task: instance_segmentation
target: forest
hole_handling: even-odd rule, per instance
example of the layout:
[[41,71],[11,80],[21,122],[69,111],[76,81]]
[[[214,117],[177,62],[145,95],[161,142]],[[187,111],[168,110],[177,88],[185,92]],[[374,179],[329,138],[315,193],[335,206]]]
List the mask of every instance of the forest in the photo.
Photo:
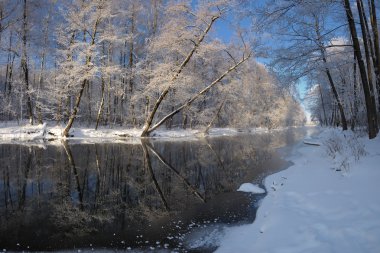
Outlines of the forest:
[[[253,128],[258,127],[273,128],[302,125],[307,121],[301,103],[305,104],[312,120],[322,125],[339,126],[344,129],[366,128],[371,139],[378,134],[378,116],[380,109],[380,59],[377,11],[374,0],[325,0],[321,1],[301,0],[246,1],[208,0],[199,1],[181,0],[76,0],[60,1],[50,0],[0,0],[0,121],[39,124],[46,122],[63,126],[62,136],[68,136],[73,125],[97,128],[140,128],[143,136],[149,136],[156,128],[207,129],[215,127]],[[306,82],[306,94],[302,98],[297,91],[297,86]]]
[[[248,32],[239,29],[239,23],[233,24],[233,16],[239,13],[233,10],[237,3],[229,1],[202,1],[195,3],[188,1],[129,1],[125,0],[67,1],[30,0],[20,1],[1,1],[0,9],[1,21],[1,112],[0,117],[2,121],[28,120],[31,125],[47,121],[65,125],[63,135],[67,135],[74,122],[96,128],[100,126],[115,126],[143,128],[145,136],[161,125],[169,129],[173,127],[186,128],[204,127],[211,123],[220,126],[244,127],[254,126],[275,127],[303,123],[302,111],[298,103],[290,93],[281,88],[276,79],[265,66],[255,61]],[[224,42],[216,36],[216,25],[223,19],[231,19],[230,27],[235,30],[231,42]]]

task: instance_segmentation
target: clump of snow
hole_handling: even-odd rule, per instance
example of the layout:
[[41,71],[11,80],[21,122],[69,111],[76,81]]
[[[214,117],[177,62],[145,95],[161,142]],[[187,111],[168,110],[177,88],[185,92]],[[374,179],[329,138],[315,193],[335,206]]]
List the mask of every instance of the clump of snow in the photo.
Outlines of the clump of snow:
[[[226,228],[225,235],[221,240],[217,252],[290,252],[294,253],[309,252],[343,252],[347,253],[366,252],[375,253],[380,251],[380,204],[379,200],[380,188],[380,136],[373,140],[358,137],[351,132],[342,132],[335,130],[326,130],[321,133],[318,139],[322,146],[306,145],[298,145],[291,157],[294,165],[285,170],[267,177],[265,183],[268,194],[263,200],[258,210],[254,223],[237,227]],[[351,168],[344,173],[330,169],[346,158]],[[329,138],[340,144],[333,151],[333,155],[326,155],[326,150],[331,149]],[[355,157],[354,153],[363,149],[368,154]]]
[[239,188],[237,191],[248,192],[256,194],[260,194],[265,193],[265,190],[261,188],[257,185],[250,183],[243,183]]

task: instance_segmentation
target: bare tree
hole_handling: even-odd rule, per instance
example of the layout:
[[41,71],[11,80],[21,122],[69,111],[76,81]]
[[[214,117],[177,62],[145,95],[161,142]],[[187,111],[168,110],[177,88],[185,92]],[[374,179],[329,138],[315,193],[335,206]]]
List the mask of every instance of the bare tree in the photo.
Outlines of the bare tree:
[[376,114],[376,109],[373,104],[371,100],[371,90],[369,86],[365,65],[363,60],[359,42],[356,30],[354,18],[352,13],[350,4],[349,0],[344,0],[344,6],[346,13],[347,21],[348,21],[353,44],[358,63],[365,99],[367,113],[368,129],[369,138],[372,139],[376,137],[378,131],[377,127]]

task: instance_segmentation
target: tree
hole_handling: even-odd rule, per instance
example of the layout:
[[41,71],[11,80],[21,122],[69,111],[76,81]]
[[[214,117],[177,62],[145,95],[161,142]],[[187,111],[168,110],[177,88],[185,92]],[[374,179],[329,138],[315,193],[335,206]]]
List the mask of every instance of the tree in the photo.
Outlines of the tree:
[[376,82],[377,86],[376,86],[378,98],[378,106],[379,106],[378,110],[380,113],[380,51],[379,47],[380,43],[379,38],[379,30],[377,25],[377,21],[376,8],[374,0],[368,0],[368,3],[370,15],[370,20],[372,29],[373,37],[373,42],[374,52],[373,56],[374,62],[374,66],[376,77]]
[[159,108],[162,102],[165,98],[169,92],[173,85],[176,80],[188,63],[193,56],[195,52],[203,41],[217,19],[219,19],[222,13],[221,12],[214,14],[210,17],[206,27],[200,35],[199,39],[196,40],[192,48],[181,63],[174,72],[169,82],[159,96],[154,105],[153,108],[149,114],[143,127],[143,131],[141,135],[146,136],[153,130],[150,130],[152,123],[157,111]]
[[310,77],[322,73],[326,76],[329,86],[339,110],[340,120],[343,130],[347,130],[347,120],[342,99],[338,92],[335,78],[332,74],[334,66],[329,61],[330,56],[327,50],[332,47],[345,47],[351,45],[333,45],[329,42],[334,38],[336,32],[342,25],[336,25],[332,26],[328,21],[328,15],[332,4],[325,1],[316,2],[314,1],[285,1],[274,5],[268,4],[267,9],[263,10],[264,16],[268,23],[273,23],[277,36],[284,42],[275,51],[275,55],[271,65],[281,74],[285,84],[293,83],[303,77]]
[[[78,71],[74,70],[77,75],[81,75],[79,88],[76,95],[74,106],[66,126],[61,135],[67,137],[77,115],[85,87],[90,84],[90,80],[94,75],[96,71],[96,67],[93,62],[95,57],[94,53],[97,41],[99,30],[101,23],[109,14],[109,3],[104,0],[96,0],[98,1],[89,2],[75,1],[69,10],[71,11],[67,17],[68,27],[69,30],[67,34],[75,40],[68,45],[73,47],[68,49],[75,51],[69,53],[71,54],[78,50],[78,64],[69,67],[79,68]],[[82,37],[80,37],[79,33],[83,33]],[[81,39],[84,42],[80,42]]]
[[[24,119],[26,114],[30,121],[56,120],[58,124],[64,123],[63,137],[70,136],[70,130],[75,123],[93,125],[96,129],[102,126],[142,127],[142,135],[147,136],[160,127],[203,128],[208,125],[218,126],[265,126],[269,128],[301,121],[288,110],[298,111],[293,96],[278,86],[278,80],[269,70],[252,59],[254,39],[249,40],[246,24],[241,21],[240,1],[215,0],[209,1],[173,0],[169,1],[157,0],[143,1],[121,0],[71,0],[65,1],[45,0],[23,1],[2,1],[0,5],[0,54],[4,61],[0,65],[0,86],[1,120]],[[219,30],[222,17],[232,31],[230,41],[221,37]],[[329,52],[325,49],[327,63],[335,84],[340,85],[336,78],[336,71],[331,69]],[[328,47],[329,43],[323,39],[324,46]],[[288,115],[292,119],[286,120],[284,115]]]
[[22,40],[22,49],[21,66],[23,74],[23,79],[26,91],[26,100],[27,110],[29,121],[29,122],[32,126],[34,122],[34,116],[33,112],[31,94],[29,78],[28,56],[27,51],[28,51],[27,47],[28,25],[27,4],[27,0],[23,0],[23,13]]
[[[356,57],[358,64],[363,88],[365,99],[367,113],[368,129],[368,133],[370,140],[376,137],[378,131],[377,127],[376,114],[376,108],[375,108],[371,98],[371,90],[369,86],[365,65],[363,60],[360,46],[355,25],[355,23],[350,4],[349,0],[344,0],[344,6],[346,13],[347,20],[349,25],[350,32],[352,39]],[[360,11],[360,6],[358,5],[359,13]],[[368,61],[367,64],[371,64]]]

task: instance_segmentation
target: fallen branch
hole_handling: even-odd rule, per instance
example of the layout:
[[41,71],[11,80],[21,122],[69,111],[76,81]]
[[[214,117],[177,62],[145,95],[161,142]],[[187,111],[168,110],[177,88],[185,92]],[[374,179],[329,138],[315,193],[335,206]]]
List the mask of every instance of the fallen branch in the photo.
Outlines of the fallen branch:
[[319,143],[307,141],[303,141],[303,143],[307,145],[319,146],[322,144]]

